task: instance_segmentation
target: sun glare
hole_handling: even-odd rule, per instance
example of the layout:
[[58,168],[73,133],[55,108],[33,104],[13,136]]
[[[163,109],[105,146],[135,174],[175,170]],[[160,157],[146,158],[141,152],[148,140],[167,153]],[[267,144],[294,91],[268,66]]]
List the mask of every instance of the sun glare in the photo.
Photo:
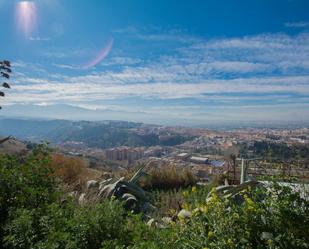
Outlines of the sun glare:
[[35,29],[37,22],[37,10],[34,2],[30,1],[22,1],[17,3],[16,12],[16,16],[18,28],[26,37],[30,37]]
[[93,67],[98,64],[107,57],[111,50],[112,50],[113,44],[113,39],[110,39],[107,44],[99,53],[95,58],[82,67],[84,69],[88,69]]

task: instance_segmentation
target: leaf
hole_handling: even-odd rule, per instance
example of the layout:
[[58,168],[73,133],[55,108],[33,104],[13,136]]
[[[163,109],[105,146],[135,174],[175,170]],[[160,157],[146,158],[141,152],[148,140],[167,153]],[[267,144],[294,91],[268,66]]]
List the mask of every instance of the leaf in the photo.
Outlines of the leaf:
[[6,60],[4,60],[3,63],[5,65],[8,67],[11,67],[11,65],[10,61]]
[[11,88],[9,84],[5,82],[4,82],[2,86],[5,88]]
[[142,170],[147,166],[145,165],[144,165],[140,167],[134,175],[129,181],[129,182],[134,183],[135,183],[141,178],[143,174]]
[[7,73],[1,72],[1,75],[6,78],[9,79],[10,77],[11,76]]

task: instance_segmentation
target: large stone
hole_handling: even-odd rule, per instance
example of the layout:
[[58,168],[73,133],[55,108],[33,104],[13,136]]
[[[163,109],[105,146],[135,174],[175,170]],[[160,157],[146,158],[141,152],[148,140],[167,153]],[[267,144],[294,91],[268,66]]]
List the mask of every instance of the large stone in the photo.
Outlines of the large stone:
[[157,222],[156,221],[154,218],[151,218],[147,223],[146,222],[147,226],[151,227],[155,227]]
[[177,217],[178,215],[178,218],[186,219],[191,217],[192,215],[192,213],[190,211],[183,209],[178,213]]
[[86,194],[84,193],[82,193],[79,198],[78,201],[79,205],[85,205],[87,200],[86,199]]
[[98,181],[94,180],[91,180],[87,181],[86,185],[86,189],[89,190],[90,189],[99,187],[99,185]]

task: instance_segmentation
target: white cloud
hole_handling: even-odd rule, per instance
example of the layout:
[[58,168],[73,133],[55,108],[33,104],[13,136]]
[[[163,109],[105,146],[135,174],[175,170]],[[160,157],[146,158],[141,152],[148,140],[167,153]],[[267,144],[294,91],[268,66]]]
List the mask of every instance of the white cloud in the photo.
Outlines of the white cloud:
[[101,65],[105,66],[120,65],[131,65],[138,64],[143,62],[143,60],[138,58],[124,57],[120,57],[121,56],[117,57],[112,57],[102,61],[101,64]]
[[38,37],[29,37],[28,39],[31,41],[49,41],[52,39],[48,37],[42,37],[36,36]]
[[253,72],[264,72],[269,70],[270,66],[267,64],[260,63],[256,63],[237,61],[216,61],[208,64],[206,66],[216,71],[227,72],[227,73],[232,72],[244,73]]
[[289,22],[285,23],[285,26],[289,28],[308,28],[309,26],[309,22],[302,21],[300,22]]
[[[42,77],[31,75],[39,66],[34,64],[29,70],[29,64],[18,61],[16,65],[21,71],[14,80],[15,84],[6,98],[8,104],[17,103],[48,104],[60,103],[72,105],[91,110],[112,110],[122,112],[129,112],[130,107],[103,105],[95,103],[106,100],[117,100],[130,97],[150,100],[156,107],[156,100],[171,101],[185,99],[212,101],[208,109],[218,110],[222,108],[233,110],[238,112],[239,108],[243,108],[242,115],[249,114],[257,109],[262,120],[262,111],[268,112],[282,118],[292,114],[292,110],[296,110],[295,104],[305,107],[309,98],[309,33],[303,33],[293,36],[282,34],[266,34],[246,37],[205,40],[192,38],[188,40],[189,45],[184,43],[173,49],[173,53],[162,54],[156,58],[147,59],[142,56],[129,57],[119,56],[111,57],[101,63],[102,72],[74,71],[75,76],[71,77],[55,73],[46,74]],[[139,112],[144,112],[150,115],[159,115],[169,118],[168,112],[174,109],[175,116],[185,115],[187,117],[201,113],[204,107],[194,102],[189,106],[180,100],[178,109],[173,106],[155,109],[150,109],[144,106],[134,107]],[[56,68],[69,69],[76,69],[73,65],[53,64]],[[265,117],[271,118],[271,114],[265,114]],[[265,107],[265,102],[269,103],[270,107]],[[112,68],[117,65],[117,70]],[[256,106],[251,105],[254,101]],[[175,39],[179,36],[177,32]]]
[[[94,101],[108,99],[124,98],[130,96],[136,96],[144,98],[174,99],[185,98],[206,98],[203,94],[211,94],[242,93],[246,98],[246,94],[253,93],[286,93],[309,94],[309,76],[272,77],[264,78],[246,78],[218,80],[219,79],[208,80],[198,83],[179,83],[175,82],[163,83],[158,82],[156,83],[122,84],[124,83],[117,84],[117,79],[112,82],[104,83],[105,75],[101,80],[99,76],[86,77],[67,78],[65,82],[59,83],[42,79],[32,79],[34,78],[25,79],[26,82],[30,82],[33,84],[17,84],[12,91],[11,95],[7,100],[14,102],[22,102],[63,101],[67,103],[71,101]],[[127,79],[127,75],[123,76]]]
[[81,68],[76,66],[71,65],[61,64],[53,64],[53,66],[64,69],[69,69],[76,70]]

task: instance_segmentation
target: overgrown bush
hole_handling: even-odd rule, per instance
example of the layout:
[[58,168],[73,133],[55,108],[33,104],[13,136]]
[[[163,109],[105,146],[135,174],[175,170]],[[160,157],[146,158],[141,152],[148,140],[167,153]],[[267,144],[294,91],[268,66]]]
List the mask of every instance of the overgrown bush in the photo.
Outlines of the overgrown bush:
[[0,231],[0,248],[83,248],[114,248],[129,245],[132,239],[130,234],[127,215],[124,210],[121,203],[114,201],[105,201],[99,204],[93,206],[83,207],[79,206],[70,199],[63,201],[60,197],[62,196],[58,188],[57,174],[55,174],[55,167],[51,167],[51,158],[49,149],[44,146],[39,146],[26,158],[20,158],[4,155],[0,155],[0,212],[1,216]]
[[64,156],[63,154],[59,154],[55,153],[51,155],[51,159],[49,165],[53,170],[55,174],[55,176],[60,177],[63,182],[67,184],[71,184],[79,180],[79,176],[80,176],[82,172],[86,167],[85,161],[80,158]]
[[26,159],[5,155],[0,156],[0,239],[2,242],[3,234],[3,228],[7,221],[9,214],[20,208],[33,209],[44,209],[46,205],[48,205],[56,200],[59,195],[56,190],[55,178],[52,177],[52,170],[46,166],[50,160],[48,147],[42,146],[37,147]]

